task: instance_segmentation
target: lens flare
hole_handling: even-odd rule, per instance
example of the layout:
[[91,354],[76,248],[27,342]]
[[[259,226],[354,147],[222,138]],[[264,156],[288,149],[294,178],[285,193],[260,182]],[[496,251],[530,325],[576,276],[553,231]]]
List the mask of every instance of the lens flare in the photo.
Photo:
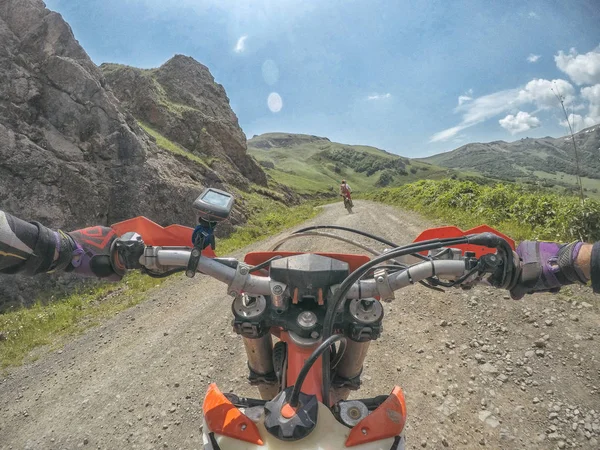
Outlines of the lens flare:
[[280,112],[283,106],[283,102],[281,97],[278,93],[274,92],[273,92],[269,94],[267,101],[268,108],[269,108],[271,112],[275,113]]

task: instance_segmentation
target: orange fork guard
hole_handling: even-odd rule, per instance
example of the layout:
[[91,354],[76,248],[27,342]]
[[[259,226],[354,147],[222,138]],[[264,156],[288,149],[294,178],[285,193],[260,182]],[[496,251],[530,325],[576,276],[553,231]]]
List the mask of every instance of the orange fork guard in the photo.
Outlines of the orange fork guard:
[[[145,244],[149,246],[179,246],[192,247],[192,238],[193,228],[175,224],[163,227],[143,216],[140,216],[111,225],[111,227],[119,237],[128,232],[135,232],[142,236]],[[201,252],[203,256],[214,258],[216,256],[212,248],[208,247]]]
[[[515,242],[509,237],[486,225],[480,225],[480,226],[464,231],[454,226],[447,226],[436,228],[431,228],[424,231],[418,235],[414,242],[418,242],[433,239],[437,239],[458,237],[487,232],[490,232],[502,238],[508,242],[513,251],[515,250]],[[483,246],[468,244],[463,244],[461,245],[454,245],[451,247],[460,249],[462,252],[469,251],[474,252],[478,258],[486,254],[495,253],[497,250]],[[428,252],[420,252],[425,255]]]

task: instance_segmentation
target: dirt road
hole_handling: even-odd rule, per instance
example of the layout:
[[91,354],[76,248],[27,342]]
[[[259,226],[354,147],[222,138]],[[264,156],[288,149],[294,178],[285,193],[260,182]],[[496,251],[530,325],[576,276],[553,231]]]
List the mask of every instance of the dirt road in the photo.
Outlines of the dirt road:
[[[408,407],[407,440],[409,448],[500,448],[505,449],[600,448],[600,299],[592,296],[587,289],[576,288],[558,296],[538,295],[516,303],[503,292],[485,288],[439,293],[417,286],[399,292],[394,302],[386,305],[383,337],[372,345],[363,374],[361,397],[389,392],[395,383],[404,388]],[[200,276],[192,280],[180,278],[167,282],[145,302],[92,329],[34,363],[13,370],[0,383],[0,449],[66,449],[83,448],[116,449],[201,448],[201,404],[206,386],[215,381],[223,390],[256,397],[256,391],[245,384],[246,362],[241,340],[230,330],[230,302],[222,283]],[[374,233],[402,244],[410,241],[430,224],[412,213],[364,201],[356,201],[355,214],[348,215],[340,204],[324,206],[324,212],[310,223],[345,225]],[[300,250],[347,250],[344,245],[315,238],[290,242],[285,248]],[[252,248],[267,248],[265,242]]]

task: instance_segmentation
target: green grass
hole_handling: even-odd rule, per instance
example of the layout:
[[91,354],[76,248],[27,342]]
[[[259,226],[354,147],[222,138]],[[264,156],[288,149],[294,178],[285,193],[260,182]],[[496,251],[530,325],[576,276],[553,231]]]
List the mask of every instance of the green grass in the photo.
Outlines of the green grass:
[[[129,273],[120,283],[102,284],[45,304],[40,301],[30,308],[24,308],[0,314],[0,369],[18,365],[36,358],[32,351],[42,346],[53,349],[69,336],[78,334],[123,310],[131,307],[145,300],[150,291],[167,280],[145,276],[138,272]],[[253,213],[247,224],[233,232],[230,237],[217,241],[217,253],[223,255],[279,232],[315,216],[319,210],[314,206],[307,204],[290,208],[280,203],[267,199],[256,193],[241,193],[238,197]]]
[[184,157],[192,161],[200,164],[206,167],[208,167],[207,163],[202,159],[196,155],[187,151],[182,147],[172,141],[171,141],[145,123],[138,121],[139,126],[156,140],[156,144],[160,147],[170,152]]
[[143,301],[147,292],[165,281],[164,279],[154,279],[137,272],[128,274],[120,283],[102,284],[45,304],[40,301],[31,307],[10,311],[0,315],[0,332],[4,336],[0,343],[0,368],[19,365],[34,348],[47,345],[51,348],[66,336],[76,334],[123,310],[133,306]]

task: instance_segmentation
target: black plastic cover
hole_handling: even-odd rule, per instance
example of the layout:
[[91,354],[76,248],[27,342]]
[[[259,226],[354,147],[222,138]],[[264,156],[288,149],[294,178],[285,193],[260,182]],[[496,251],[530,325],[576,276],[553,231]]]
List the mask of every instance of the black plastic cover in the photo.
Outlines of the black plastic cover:
[[317,297],[319,287],[324,290],[333,285],[341,283],[349,274],[349,265],[345,262],[336,259],[314,254],[301,254],[275,260],[270,264],[270,279],[286,284],[292,293],[295,288],[299,288],[299,297],[310,296]]
[[265,415],[264,425],[267,431],[278,439],[285,441],[296,441],[302,439],[307,436],[312,432],[316,425],[318,417],[318,402],[316,396],[300,393],[300,404],[296,411],[295,415],[288,420],[281,415],[281,411],[291,393],[293,387],[288,387],[274,398],[266,403],[264,407]]

